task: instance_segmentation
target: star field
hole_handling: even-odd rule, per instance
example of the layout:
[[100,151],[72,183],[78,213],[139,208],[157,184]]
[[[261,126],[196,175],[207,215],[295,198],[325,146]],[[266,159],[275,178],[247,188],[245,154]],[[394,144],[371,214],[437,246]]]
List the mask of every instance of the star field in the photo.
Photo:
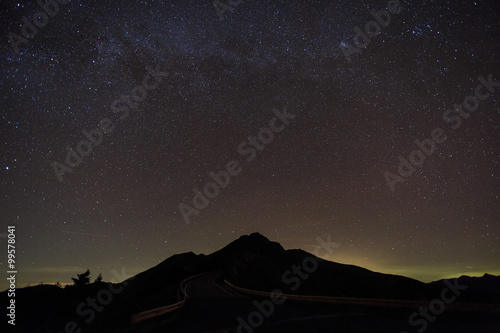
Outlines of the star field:
[[[500,274],[499,123],[499,86],[456,131],[443,121],[443,112],[473,93],[480,76],[500,81],[499,4],[494,1],[402,2],[402,10],[348,63],[340,47],[341,42],[353,44],[355,29],[374,19],[369,12],[385,9],[388,1],[277,1],[243,2],[221,20],[210,1],[150,1],[123,4],[119,2],[74,1],[59,5],[59,12],[15,53],[7,33],[21,34],[22,18],[40,10],[38,3],[0,2],[1,109],[3,158],[0,172],[2,220],[0,234],[10,225],[17,225],[19,285],[64,282],[89,268],[95,277],[101,271],[105,280],[111,278],[110,270],[125,267],[128,274],[136,274],[180,252],[211,253],[241,235],[257,231],[288,248],[315,249],[317,236],[342,244],[328,259],[379,271],[400,274],[427,281],[458,275]],[[187,225],[179,208],[180,203],[192,205],[193,189],[210,181],[209,173],[223,170],[228,161],[237,160],[243,170]],[[393,193],[382,175],[387,171],[397,173],[399,155],[407,157],[416,147],[413,141],[429,138],[434,128],[441,127],[448,137]],[[65,163],[66,147],[75,148],[86,132],[98,127],[101,119],[109,119],[115,128],[60,182],[51,163]],[[257,134],[274,117],[273,109],[286,109],[296,117],[249,163],[237,151],[238,144]],[[167,74],[123,120],[112,108],[113,102],[128,94],[157,66]]]

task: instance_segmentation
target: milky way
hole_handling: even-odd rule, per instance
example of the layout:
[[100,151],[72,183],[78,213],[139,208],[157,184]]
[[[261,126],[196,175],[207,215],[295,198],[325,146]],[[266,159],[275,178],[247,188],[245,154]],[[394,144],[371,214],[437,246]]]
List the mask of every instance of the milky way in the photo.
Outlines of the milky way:
[[[319,238],[342,244],[326,259],[414,277],[425,281],[460,275],[500,274],[498,255],[500,250],[499,113],[499,86],[455,129],[442,118],[445,112],[472,94],[482,78],[500,81],[500,5],[494,1],[407,1],[366,45],[347,59],[340,45],[353,45],[358,29],[364,33],[367,23],[388,6],[388,1],[245,1],[219,16],[211,1],[144,1],[122,4],[117,1],[62,1],[35,35],[13,48],[12,33],[23,39],[23,16],[30,23],[41,5],[0,1],[3,160],[0,175],[2,220],[0,233],[6,234],[8,225],[16,225],[19,285],[70,281],[70,277],[89,268],[96,277],[100,271],[109,280],[113,269],[136,274],[180,252],[211,253],[243,234],[257,231],[288,248],[300,248],[312,252]],[[441,128],[447,136],[414,172],[391,191],[383,173],[398,175],[399,156],[407,158],[417,147],[413,141],[429,139],[434,128]],[[242,168],[187,225],[179,205],[193,206],[194,188],[201,189],[232,160]],[[284,107],[296,117],[249,162],[238,150],[238,145],[259,134]],[[79,147],[88,154],[72,167],[65,162],[69,150],[76,151],[80,141],[93,139],[99,144]]]

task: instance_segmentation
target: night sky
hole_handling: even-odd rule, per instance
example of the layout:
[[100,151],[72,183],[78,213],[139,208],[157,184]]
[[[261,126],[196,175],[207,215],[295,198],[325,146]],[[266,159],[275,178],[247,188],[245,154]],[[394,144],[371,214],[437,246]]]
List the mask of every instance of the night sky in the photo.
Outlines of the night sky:
[[[242,235],[258,232],[288,248],[300,248],[313,253],[320,239],[341,244],[326,259],[429,281],[462,275],[500,274],[500,181],[499,177],[500,37],[500,3],[496,1],[405,1],[378,32],[372,24],[368,46],[364,38],[353,40],[358,30],[365,34],[365,24],[376,19],[369,13],[386,9],[388,1],[244,1],[219,14],[211,1],[71,1],[37,20],[41,26],[35,36],[23,37],[23,16],[30,23],[41,5],[5,0],[0,1],[1,117],[2,159],[1,163],[0,236],[5,237],[8,225],[16,225],[18,286],[71,281],[71,277],[90,268],[94,279],[101,271],[105,281],[115,280],[112,270],[134,275],[179,252],[211,253]],[[201,190],[212,181],[210,172],[221,175],[219,193],[194,214],[194,187]],[[66,162],[67,153],[93,132],[96,145],[80,144],[80,149],[86,156]],[[429,155],[411,152],[418,148],[414,141],[433,139],[440,139]],[[6,272],[6,238],[1,238],[1,269]],[[227,186],[223,177],[228,164],[232,171]],[[460,106],[468,96],[471,113]],[[397,172],[401,162],[408,175],[404,177]],[[1,279],[0,290],[7,289],[7,280]],[[409,165],[410,154],[418,166]],[[391,187],[386,176],[396,179]]]

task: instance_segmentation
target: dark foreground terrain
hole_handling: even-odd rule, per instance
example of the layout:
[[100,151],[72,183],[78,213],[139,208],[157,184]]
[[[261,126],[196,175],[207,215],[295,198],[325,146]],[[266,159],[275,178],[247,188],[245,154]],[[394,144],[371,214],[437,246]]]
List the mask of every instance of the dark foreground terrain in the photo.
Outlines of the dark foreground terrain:
[[[354,266],[325,261],[301,250],[285,250],[278,244],[258,234],[242,237],[211,255],[198,255],[187,253],[173,256],[158,265],[119,284],[112,284],[101,282],[63,288],[47,285],[29,287],[16,290],[16,323],[15,327],[2,320],[1,332],[72,332],[238,332],[242,333],[261,332],[479,332],[500,332],[500,277],[485,274],[482,278],[463,277],[426,284],[406,277],[378,273]],[[3,304],[7,304],[7,292],[0,293]]]

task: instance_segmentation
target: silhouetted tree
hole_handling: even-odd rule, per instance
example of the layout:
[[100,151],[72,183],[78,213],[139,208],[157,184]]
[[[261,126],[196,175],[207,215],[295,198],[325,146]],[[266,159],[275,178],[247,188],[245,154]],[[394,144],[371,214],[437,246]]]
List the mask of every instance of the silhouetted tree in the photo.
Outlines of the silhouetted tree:
[[98,277],[94,280],[94,283],[98,283],[102,281],[103,277],[102,278],[102,273],[99,273]]
[[73,281],[75,286],[82,286],[90,283],[90,271],[88,268],[86,272],[81,274],[77,274],[77,278],[71,278]]

